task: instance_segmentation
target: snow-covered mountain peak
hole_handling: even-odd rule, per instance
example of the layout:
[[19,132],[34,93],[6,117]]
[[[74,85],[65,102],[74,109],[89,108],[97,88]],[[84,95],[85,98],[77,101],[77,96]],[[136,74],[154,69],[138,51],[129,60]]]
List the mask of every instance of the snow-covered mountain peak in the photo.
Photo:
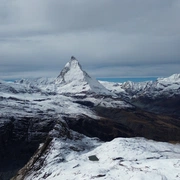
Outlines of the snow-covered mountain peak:
[[170,76],[165,78],[158,78],[157,80],[160,82],[172,82],[170,83],[176,82],[180,82],[180,74],[174,74]]
[[89,76],[82,68],[82,67],[77,59],[73,56],[72,56],[70,61],[66,64],[57,78],[55,82],[55,84],[59,86],[59,88],[58,88],[60,93],[76,93],[89,92],[93,93],[100,94],[112,95],[114,93],[109,92],[106,88],[95,79]]
[[57,78],[56,84],[57,83],[64,84],[64,83],[66,84],[76,80],[81,80],[79,79],[83,80],[85,75],[86,75],[88,74],[83,71],[81,66],[77,59],[73,56],[72,55],[71,59],[65,66],[62,70],[58,77]]
[[82,68],[78,60],[73,56],[71,56],[71,60],[64,66],[70,68],[68,69],[75,68],[80,68],[78,69],[82,70]]

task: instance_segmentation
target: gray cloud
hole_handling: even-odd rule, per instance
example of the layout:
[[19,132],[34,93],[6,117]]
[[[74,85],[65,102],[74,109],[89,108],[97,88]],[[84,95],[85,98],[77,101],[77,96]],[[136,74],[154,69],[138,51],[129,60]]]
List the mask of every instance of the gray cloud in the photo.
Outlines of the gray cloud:
[[116,0],[76,0],[37,0],[18,0],[10,1],[0,0],[0,79],[11,78],[49,76],[57,76],[72,54],[77,57],[84,68],[86,70],[95,77],[105,77],[109,76],[113,77],[136,76],[167,76],[174,73],[179,73],[178,67],[180,67],[180,26],[179,22],[180,12],[180,0]]

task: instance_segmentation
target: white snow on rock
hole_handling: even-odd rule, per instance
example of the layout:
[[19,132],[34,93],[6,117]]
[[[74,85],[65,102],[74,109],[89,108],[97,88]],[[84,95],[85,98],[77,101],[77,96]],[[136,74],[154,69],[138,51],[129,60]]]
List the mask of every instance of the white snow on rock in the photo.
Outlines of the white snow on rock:
[[[29,93],[23,94],[17,94],[3,93],[0,97],[1,98],[0,105],[1,110],[0,115],[4,117],[5,116],[9,114],[13,116],[34,116],[38,114],[39,112],[43,112],[45,116],[46,115],[50,115],[55,116],[59,114],[64,115],[71,116],[75,117],[79,115],[85,115],[91,117],[95,119],[98,119],[98,117],[95,112],[94,112],[89,108],[80,104],[76,103],[76,98],[64,96],[65,95],[44,95],[40,93],[28,94]],[[91,102],[91,97],[90,100]]]
[[81,93],[86,92],[92,93],[109,95],[113,95],[113,93],[109,92],[106,88],[95,79],[91,77],[84,71],[83,71],[81,66],[76,58],[72,56],[70,62],[67,63],[64,68],[61,72],[59,76],[57,78],[55,82],[57,86],[57,89],[58,93]]
[[152,98],[163,94],[167,97],[174,95],[180,94],[180,74],[174,74],[170,76],[165,78],[159,78],[155,81],[136,82],[126,81],[128,82],[120,83],[106,82],[100,81],[108,90],[116,94],[121,95],[122,95],[131,99],[133,97],[145,96],[152,97]]
[[165,78],[159,78],[157,79],[159,83],[160,82],[165,82],[163,83],[167,82],[172,83],[176,82],[180,83],[180,74],[174,74],[170,76]]
[[[66,180],[88,180],[92,179],[115,180],[119,179],[128,180],[157,180],[161,179],[166,180],[180,180],[180,144],[173,144],[153,141],[142,138],[117,138],[109,142],[97,142],[97,140],[85,137],[77,139],[69,140],[71,139],[64,140],[57,138],[53,139],[50,146],[43,156],[46,158],[43,164],[39,170],[31,172],[25,179],[28,180],[37,180],[45,178],[47,180],[57,180],[61,179]],[[94,162],[90,157],[95,157]]]
[[125,93],[125,91],[122,87],[122,83],[118,83],[103,81],[99,81],[105,88],[112,92],[117,93]]

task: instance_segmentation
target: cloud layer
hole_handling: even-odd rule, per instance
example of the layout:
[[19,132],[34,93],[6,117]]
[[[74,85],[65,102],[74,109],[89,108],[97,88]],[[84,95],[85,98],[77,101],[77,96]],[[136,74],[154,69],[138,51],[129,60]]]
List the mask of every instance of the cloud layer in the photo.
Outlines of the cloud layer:
[[121,0],[117,1],[113,0],[53,0],[8,0],[0,0],[0,79],[24,78],[44,76],[46,77],[57,76],[65,64],[70,58],[72,54],[79,60],[83,67],[91,75],[98,77],[156,76],[167,76],[175,73],[179,73],[180,61],[180,25],[179,21],[180,13],[180,0]]

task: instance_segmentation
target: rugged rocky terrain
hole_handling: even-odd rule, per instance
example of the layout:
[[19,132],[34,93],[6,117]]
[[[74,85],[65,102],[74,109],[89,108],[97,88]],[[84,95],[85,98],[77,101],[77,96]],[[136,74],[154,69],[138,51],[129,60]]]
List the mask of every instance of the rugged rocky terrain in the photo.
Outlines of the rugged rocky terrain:
[[[180,119],[179,115],[180,83],[180,79],[179,75],[174,75],[168,78],[159,79],[155,82],[133,83],[132,82],[120,83],[99,82],[88,75],[82,68],[78,61],[73,56],[57,78],[40,78],[31,80],[23,79],[14,83],[0,81],[0,164],[0,179],[4,180],[9,179],[21,168],[24,166],[13,179],[53,179],[52,176],[57,178],[63,174],[60,171],[53,175],[54,168],[62,165],[62,162],[69,162],[68,158],[76,158],[77,155],[82,155],[79,160],[87,157],[86,153],[93,153],[93,149],[106,147],[106,143],[101,142],[100,140],[112,142],[112,146],[119,146],[118,142],[124,146],[124,142],[128,141],[128,145],[133,147],[137,150],[134,154],[139,153],[138,148],[142,144],[146,147],[149,143],[158,147],[152,151],[147,148],[148,155],[142,157],[147,160],[149,156],[153,159],[168,159],[168,163],[177,168],[171,177],[175,178],[180,176],[176,171],[180,167],[178,163],[180,160],[177,150],[172,151],[173,147],[177,149],[177,145],[165,144],[143,139],[119,139],[112,141],[116,137],[142,137],[158,141],[163,141],[176,143],[180,141]],[[107,169],[106,171],[95,173],[90,176],[84,175],[84,179],[95,178],[100,177],[106,179],[112,175],[113,171],[107,176]],[[166,156],[161,153],[157,154],[159,158],[155,155],[150,154],[163,146],[170,153]],[[75,162],[72,166],[77,167],[72,173],[78,175],[79,167],[83,171],[82,166]],[[123,157],[117,154],[117,157],[112,157],[106,154],[107,158],[107,165],[111,159]],[[146,172],[143,168],[143,173],[133,177],[144,177]],[[123,167],[129,169],[133,169],[130,164]],[[163,175],[164,169],[161,173],[163,177],[167,178],[171,176]],[[72,179],[69,177],[64,175],[64,179]],[[53,164],[52,169],[48,169],[50,164]],[[118,169],[117,164],[113,168]],[[130,179],[130,175],[124,179]],[[120,164],[119,160],[114,162]],[[132,167],[141,169],[142,167]],[[157,178],[162,176],[157,174]],[[136,142],[136,146],[132,145]],[[129,163],[132,160],[128,159]],[[68,163],[64,166],[69,166]],[[171,161],[173,158],[177,159]],[[30,161],[27,161],[32,157]]]
[[162,114],[167,114],[167,115],[180,117],[180,74],[175,74],[171,76],[166,78],[159,78],[155,81],[139,82],[137,83],[129,81],[124,83],[119,83],[101,82],[104,86],[112,92],[116,93],[117,94],[123,99],[136,106],[148,111],[157,113]]

